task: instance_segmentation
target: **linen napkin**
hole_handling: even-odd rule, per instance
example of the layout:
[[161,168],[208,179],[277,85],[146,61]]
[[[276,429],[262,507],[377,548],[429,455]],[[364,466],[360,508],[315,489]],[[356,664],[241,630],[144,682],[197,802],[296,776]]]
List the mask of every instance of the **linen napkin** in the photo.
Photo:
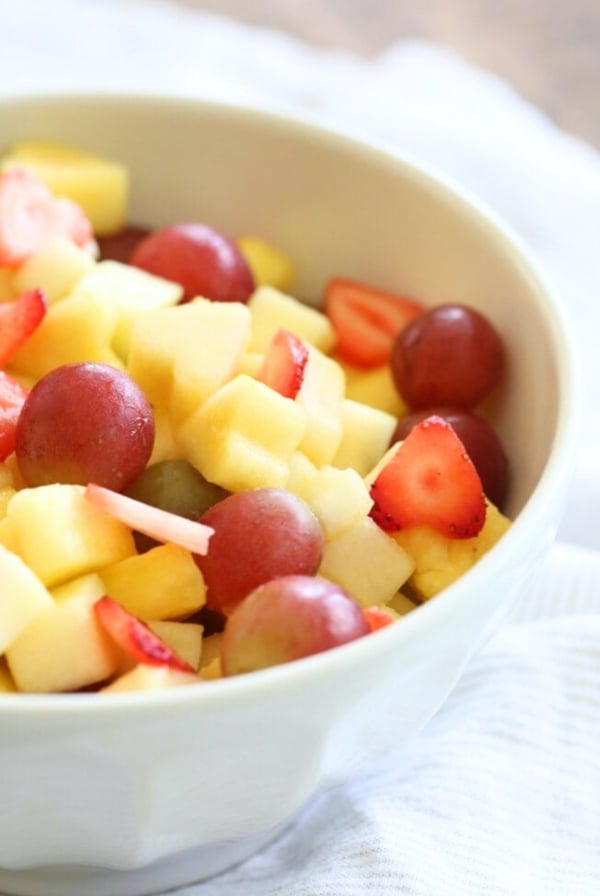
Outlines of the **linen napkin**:
[[3,0],[0,36],[0,93],[47,89],[136,89],[222,98],[285,110],[421,157],[485,200],[520,235],[562,293],[579,347],[584,393],[584,411],[576,473],[557,543],[506,625],[472,661],[445,706],[417,737],[358,779],[315,798],[275,842],[239,866],[211,880],[171,891],[183,896],[360,896],[368,892],[414,896],[513,896],[592,896],[600,891],[600,757],[600,455],[600,355],[595,346],[599,323],[600,156],[594,149],[564,133],[500,79],[470,65],[446,48],[418,41],[401,41],[370,62],[343,53],[319,51],[271,29],[254,28],[168,0],[52,0]]

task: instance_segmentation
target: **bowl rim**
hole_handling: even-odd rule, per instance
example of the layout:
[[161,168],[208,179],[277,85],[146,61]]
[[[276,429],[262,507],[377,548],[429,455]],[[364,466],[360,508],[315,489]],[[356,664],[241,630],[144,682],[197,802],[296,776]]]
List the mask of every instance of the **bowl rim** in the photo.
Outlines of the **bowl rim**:
[[580,406],[580,372],[573,327],[559,293],[522,237],[489,205],[456,179],[411,152],[343,126],[334,127],[310,116],[257,104],[150,90],[118,91],[90,89],[75,92],[56,90],[8,94],[0,99],[0,118],[4,108],[34,107],[46,103],[69,106],[91,103],[98,105],[185,107],[191,111],[260,122],[261,126],[283,130],[307,141],[328,142],[336,149],[362,156],[365,162],[405,172],[421,186],[444,194],[445,201],[452,202],[512,253],[534,286],[538,304],[543,305],[558,373],[557,418],[552,444],[539,481],[500,541],[469,570],[432,600],[425,602],[396,623],[365,637],[319,654],[244,675],[223,679],[199,681],[199,687],[184,686],[163,690],[105,693],[0,693],[0,713],[6,717],[26,710],[34,717],[49,715],[53,721],[73,715],[100,717],[106,713],[146,714],[148,710],[175,706],[193,709],[242,700],[259,699],[276,687],[287,689],[288,683],[303,679],[307,683],[326,674],[332,664],[348,670],[359,661],[367,663],[372,654],[394,649],[404,641],[417,639],[422,628],[435,624],[436,618],[461,603],[462,583],[468,580],[471,591],[500,573],[521,537],[521,532],[544,518],[557,490],[568,487],[576,451]]

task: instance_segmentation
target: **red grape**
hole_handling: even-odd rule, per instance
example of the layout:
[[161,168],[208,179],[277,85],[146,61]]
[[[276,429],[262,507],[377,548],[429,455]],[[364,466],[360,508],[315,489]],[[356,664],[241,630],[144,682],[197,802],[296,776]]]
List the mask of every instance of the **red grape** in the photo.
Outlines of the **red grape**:
[[302,500],[286,490],[275,488],[257,488],[231,495],[208,509],[200,518],[200,522],[214,529],[206,556],[196,556],[196,561],[204,577],[207,587],[207,607],[227,615],[256,587],[276,577],[291,574],[313,575],[320,565],[323,551],[323,532],[315,516]]
[[256,589],[240,603],[227,620],[221,650],[224,675],[233,675],[257,670],[315,654],[354,640],[369,633],[370,628],[358,603],[337,585],[313,576],[289,575],[274,579]]
[[417,423],[430,416],[440,416],[449,423],[463,444],[480,477],[484,492],[492,503],[501,508],[505,500],[508,482],[508,461],[501,442],[496,432],[484,419],[469,411],[445,407],[435,407],[425,410],[415,412],[400,419],[393,434],[390,444],[403,440]]
[[150,231],[146,228],[134,225],[127,225],[118,231],[109,235],[96,237],[100,254],[100,260],[114,260],[124,263],[128,263],[135,248],[142,240],[149,235]]
[[46,375],[34,386],[24,404],[17,424],[15,450],[20,471],[29,487],[58,482],[84,484],[91,482],[119,491],[140,474],[148,462],[154,442],[154,421],[151,408],[143,392],[126,374],[108,365],[93,363],[74,363],[57,367]]
[[472,408],[498,384],[503,367],[504,351],[499,335],[489,321],[477,311],[464,305],[439,305],[424,312],[408,324],[395,340],[391,361],[394,382],[400,394],[412,409],[423,409],[438,405]]
[[228,301],[247,302],[254,289],[254,279],[246,260],[234,242],[216,229],[201,223],[185,223],[166,227],[154,232],[137,245],[130,259],[130,263],[149,272],[180,284],[184,287],[183,301],[199,296],[215,301]]

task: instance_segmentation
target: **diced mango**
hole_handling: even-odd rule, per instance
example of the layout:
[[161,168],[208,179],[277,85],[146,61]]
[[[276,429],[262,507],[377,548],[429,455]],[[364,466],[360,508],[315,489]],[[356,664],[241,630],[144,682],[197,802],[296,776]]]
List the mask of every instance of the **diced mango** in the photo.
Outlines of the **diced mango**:
[[2,599],[0,603],[0,654],[4,652],[37,618],[49,612],[54,606],[52,597],[39,579],[20,557],[0,544],[0,580],[2,591]]
[[131,556],[103,568],[100,572],[107,593],[134,615],[146,620],[162,620],[177,619],[193,613],[200,609],[205,603],[206,587],[201,573],[188,550],[173,544],[163,544],[143,554]]
[[85,488],[77,485],[54,484],[19,490],[8,504],[7,519],[14,527],[20,555],[46,586],[51,587],[119,561],[135,553],[135,547],[131,530],[113,517],[98,509],[84,497]]
[[125,224],[129,192],[129,177],[127,168],[123,165],[106,158],[55,142],[42,140],[25,140],[14,145],[2,161],[2,169],[15,164],[22,165],[33,171],[49,188],[56,195],[68,197],[81,206],[91,222],[95,233],[101,235],[115,232]]
[[14,275],[14,283],[18,293],[34,288],[42,289],[49,305],[51,305],[67,296],[80,280],[95,267],[95,262],[89,253],[66,238],[61,238],[47,244],[27,259]]
[[341,468],[352,467],[362,476],[366,476],[378,462],[388,449],[391,437],[397,424],[397,418],[390,414],[377,408],[346,398],[342,404],[342,437],[336,454],[332,461],[333,466]]
[[183,426],[177,433],[177,439],[188,460],[209,480],[230,491],[241,491],[249,488],[265,486],[284,486],[288,479],[290,458],[302,439],[306,424],[306,415],[297,402],[284,397],[266,385],[246,375],[239,375],[216,391]]
[[203,626],[196,623],[159,620],[147,622],[150,629],[181,659],[197,671],[199,667],[202,650]]
[[483,528],[477,536],[469,539],[449,539],[427,526],[414,526],[394,534],[393,539],[408,551],[415,561],[416,567],[409,580],[409,585],[423,601],[435,596],[470,569],[499,539],[509,528],[510,522],[494,505],[486,500],[486,520]]
[[8,665],[19,690],[29,692],[55,692],[76,690],[107,680],[118,668],[119,651],[114,642],[99,624],[93,609],[97,596],[87,590],[84,582],[82,593],[77,593],[75,588],[70,596],[54,602],[52,609],[35,620],[10,646],[7,652]]
[[290,289],[294,276],[294,267],[290,259],[272,245],[259,237],[248,235],[238,239],[237,243],[251,270],[256,286],[269,285],[281,290]]
[[284,327],[325,354],[331,353],[336,343],[336,335],[328,318],[321,312],[270,286],[261,286],[253,293],[248,304],[252,317],[251,341],[249,347],[251,351],[265,352],[277,330]]
[[337,363],[313,347],[309,345],[309,356],[304,371],[303,382],[294,402],[306,411],[306,428],[299,447],[316,466],[330,464],[338,450],[342,435],[342,404],[344,396],[345,382],[343,371]]
[[326,543],[322,562],[319,574],[336,583],[346,590],[363,606],[386,603],[393,597],[413,572],[415,565],[409,553],[379,528],[369,517],[365,517],[361,522]]

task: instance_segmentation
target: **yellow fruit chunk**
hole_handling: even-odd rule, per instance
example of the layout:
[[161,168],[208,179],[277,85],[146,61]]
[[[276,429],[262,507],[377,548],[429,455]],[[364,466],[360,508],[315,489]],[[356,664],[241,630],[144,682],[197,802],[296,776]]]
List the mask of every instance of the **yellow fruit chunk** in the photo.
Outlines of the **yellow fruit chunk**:
[[[321,525],[326,539],[334,538],[345,530],[359,523],[370,512],[373,502],[363,480],[356,471],[349,469],[340,470],[331,466],[324,466],[314,470],[313,476],[307,476],[303,483],[298,483],[295,493],[307,503]],[[288,488],[292,489],[288,480]]]
[[202,651],[202,644],[203,626],[195,623],[172,621],[156,620],[147,622],[150,629],[179,657],[190,665],[194,670],[198,670]]
[[206,589],[203,578],[189,551],[174,544],[159,545],[143,554],[132,556],[104,568],[99,572],[107,593],[134,615],[146,620],[176,619],[194,613],[204,605]]
[[71,296],[87,296],[93,299],[96,303],[114,307],[117,315],[112,343],[112,348],[123,361],[128,357],[132,328],[141,315],[171,307],[178,303],[183,293],[183,289],[180,285],[137,268],[112,260],[105,260],[95,264],[92,268],[76,285]]
[[483,528],[476,537],[468,539],[449,539],[426,526],[415,526],[394,534],[393,539],[408,551],[415,561],[416,567],[409,580],[409,585],[422,600],[431,599],[470,569],[499,539],[509,529],[510,521],[493,505],[486,500],[486,520]]
[[3,546],[10,551],[17,554],[19,553],[19,547],[16,528],[10,519],[5,515],[0,521],[0,545]]
[[342,435],[342,403],[344,398],[345,380],[343,372],[339,364],[309,345],[309,357],[304,370],[303,382],[295,400],[298,405],[305,410],[307,420],[305,432],[299,447],[316,466],[330,464],[338,450]]
[[0,519],[3,519],[6,515],[7,508],[9,503],[16,491],[12,486],[4,485],[6,486],[0,486]]
[[343,587],[364,607],[388,602],[406,581],[414,570],[414,561],[406,551],[376,525],[369,517],[365,517],[361,522],[326,543],[322,562],[319,574]]
[[201,659],[200,660],[200,675],[203,680],[214,680],[223,677],[220,657],[222,640],[223,636],[220,632],[203,638]]
[[153,412],[155,428],[155,435],[152,453],[148,463],[150,465],[163,461],[182,458],[182,452],[176,441],[175,434],[171,418],[166,408],[160,407],[154,407]]
[[2,598],[0,602],[0,654],[4,652],[33,621],[53,608],[53,599],[40,580],[19,556],[0,545],[0,580],[2,592]]
[[252,317],[252,329],[249,350],[264,353],[278,329],[284,327],[325,354],[330,353],[336,344],[335,332],[328,318],[321,312],[270,286],[264,286],[257,289],[251,297],[248,304]]
[[95,267],[95,262],[88,252],[78,247],[70,240],[61,238],[51,242],[29,257],[15,273],[14,282],[18,294],[33,288],[42,289],[49,305],[53,304],[68,295],[78,282]]
[[417,604],[407,596],[401,592],[399,592],[387,603],[386,607],[396,613],[399,617],[407,614],[416,608]]
[[133,329],[128,364],[128,372],[144,391],[152,404],[170,409],[175,421],[181,422],[191,415],[218,387],[232,378],[237,371],[238,362],[246,347],[250,331],[250,313],[247,306],[237,303],[213,302],[200,298],[176,307],[155,312],[138,320]]
[[200,684],[201,680],[197,675],[180,671],[164,666],[155,666],[139,664],[130,671],[116,679],[109,685],[101,689],[100,693],[112,693],[163,690],[193,684]]
[[119,163],[73,147],[50,141],[36,140],[25,140],[14,145],[1,161],[3,169],[15,164],[21,165],[33,171],[49,188],[56,195],[67,197],[81,206],[92,224],[94,231],[98,236],[118,231],[126,222],[129,193],[129,176],[126,167]]
[[111,347],[114,333],[117,325],[118,313],[115,307],[92,295],[76,294],[67,297],[50,307],[41,324],[15,356],[11,363],[15,370],[39,378],[54,368],[63,364],[85,361],[107,363],[120,369],[124,366]]
[[54,602],[52,609],[37,619],[12,643],[7,652],[8,665],[19,690],[27,692],[55,692],[76,690],[104,681],[114,674],[118,666],[119,650],[98,622],[92,606],[99,597],[90,592],[84,580],[81,593],[77,593],[77,587],[73,585],[71,595]]
[[345,399],[342,404],[342,435],[338,450],[332,461],[333,466],[341,468],[352,467],[362,476],[366,476],[380,460],[388,449],[391,437],[397,424],[397,418],[384,411],[350,399]]
[[290,289],[294,276],[294,268],[290,259],[272,245],[259,237],[248,235],[238,239],[237,243],[251,270],[256,286],[269,285],[282,290]]
[[393,380],[390,366],[386,365],[368,370],[356,367],[340,361],[346,376],[346,397],[355,401],[378,409],[394,416],[399,417],[409,413],[409,409],[396,390]]
[[118,520],[98,509],[84,497],[84,487],[76,485],[54,484],[19,490],[8,504],[7,516],[14,529],[21,557],[46,586],[51,587],[119,561],[135,553],[135,547],[131,530]]
[[0,268],[0,302],[5,301],[10,301],[16,298],[17,292],[14,285],[14,277],[15,271],[11,268]]
[[17,688],[4,659],[0,663],[0,693],[17,693]]
[[209,480],[230,491],[235,491],[264,486],[285,486],[289,476],[289,461],[303,437],[306,424],[306,416],[302,408],[294,401],[284,397],[266,385],[246,375],[239,375],[216,391],[177,433],[177,439],[188,460]]

